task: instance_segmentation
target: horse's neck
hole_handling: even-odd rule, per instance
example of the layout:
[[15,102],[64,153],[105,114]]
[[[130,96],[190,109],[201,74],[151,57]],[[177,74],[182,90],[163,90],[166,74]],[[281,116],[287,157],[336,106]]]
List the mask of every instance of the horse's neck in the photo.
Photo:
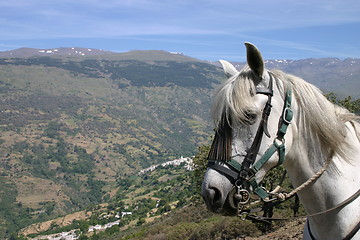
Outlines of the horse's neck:
[[[336,155],[331,160],[331,164],[335,164],[336,170],[332,167],[326,171],[323,175],[312,184],[297,193],[308,214],[314,214],[332,208],[349,197],[359,189],[360,185],[360,144],[355,131],[351,124],[347,124],[348,131],[345,140],[351,145],[353,150],[349,152],[348,161],[345,160]],[[298,136],[294,135],[293,145],[286,161],[286,167],[294,187],[298,186],[313,176],[317,171],[321,169],[327,157],[322,152],[319,144],[317,138],[312,138],[312,134],[301,132],[302,136]],[[310,218],[310,222],[314,229],[315,234],[321,238],[339,236],[340,240],[347,232],[351,231],[352,224],[360,221],[360,213],[359,209],[360,203],[360,197],[340,211],[337,210],[329,213]],[[296,123],[292,126],[296,129]],[[338,225],[338,229],[333,227]]]

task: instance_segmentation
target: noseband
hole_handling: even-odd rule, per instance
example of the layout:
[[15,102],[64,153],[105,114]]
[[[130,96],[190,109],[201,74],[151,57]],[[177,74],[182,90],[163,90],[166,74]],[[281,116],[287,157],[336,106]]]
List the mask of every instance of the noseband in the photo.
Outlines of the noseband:
[[[230,205],[238,210],[238,214],[241,214],[243,206],[249,202],[251,191],[256,194],[262,199],[268,198],[268,192],[262,187],[258,183],[255,178],[256,174],[271,157],[278,151],[279,159],[277,166],[283,163],[285,158],[285,135],[289,124],[290,124],[293,117],[293,113],[291,109],[292,93],[290,88],[287,89],[284,102],[283,112],[279,120],[277,135],[272,144],[257,161],[257,157],[261,144],[264,133],[269,138],[271,137],[268,131],[268,119],[270,115],[272,106],[271,102],[273,94],[273,78],[272,73],[269,72],[270,79],[268,88],[256,88],[256,94],[263,94],[268,96],[268,99],[263,110],[261,122],[258,128],[253,142],[241,164],[237,162],[232,158],[228,161],[208,159],[208,167],[215,170],[224,175],[233,183],[234,187],[229,196]],[[235,206],[234,200],[238,202]]]

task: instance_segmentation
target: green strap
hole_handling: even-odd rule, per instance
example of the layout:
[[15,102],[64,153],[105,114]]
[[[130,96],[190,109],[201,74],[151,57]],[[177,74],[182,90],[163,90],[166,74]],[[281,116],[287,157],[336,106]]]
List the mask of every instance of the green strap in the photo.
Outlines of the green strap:
[[281,141],[284,137],[286,133],[288,125],[289,125],[292,120],[293,116],[293,111],[289,108],[291,108],[292,96],[292,92],[290,88],[289,88],[286,93],[284,104],[284,108],[281,121],[281,125],[279,127],[277,134],[277,138]]
[[290,88],[288,88],[285,98],[284,110],[282,116],[281,124],[278,130],[277,135],[277,139],[283,142],[281,143],[283,144],[278,145],[275,139],[273,144],[276,145],[277,149],[278,149],[279,157],[278,165],[280,165],[284,162],[285,158],[285,141],[284,137],[286,133],[288,127],[292,120],[293,116],[293,111],[289,108],[291,108],[292,96],[292,92]]
[[242,165],[241,164],[237,162],[232,159],[228,162],[227,163],[227,164],[239,172],[241,171],[242,167]]
[[252,173],[254,174],[258,172],[262,167],[272,156],[277,151],[278,151],[279,157],[278,165],[280,165],[284,162],[285,156],[285,145],[283,141],[283,143],[279,145],[275,140],[274,142],[267,150],[263,155],[251,168]]
[[276,141],[275,143],[274,141],[273,145],[276,145],[278,152],[279,158],[277,166],[281,165],[284,162],[285,158],[285,142],[281,143],[283,144],[277,145]]
[[252,180],[250,183],[251,186],[253,190],[253,192],[263,199],[268,197],[268,193],[261,187],[260,188],[256,181],[257,180]]
[[277,149],[276,145],[272,144],[263,155],[251,168],[251,170],[254,174],[260,170],[262,166],[266,163],[277,150]]

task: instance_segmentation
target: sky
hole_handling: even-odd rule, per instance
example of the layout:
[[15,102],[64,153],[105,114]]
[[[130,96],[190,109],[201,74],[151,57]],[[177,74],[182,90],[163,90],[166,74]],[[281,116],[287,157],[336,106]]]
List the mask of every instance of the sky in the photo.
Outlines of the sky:
[[189,56],[204,60],[214,60],[245,61],[245,42],[251,42],[257,46],[265,59],[293,59],[333,57],[342,59],[349,58],[360,58],[360,0],[195,0],[0,0],[0,52],[25,47],[45,49],[64,47],[77,47],[94,48],[118,52],[125,52],[133,50],[163,50],[171,52],[180,52]]

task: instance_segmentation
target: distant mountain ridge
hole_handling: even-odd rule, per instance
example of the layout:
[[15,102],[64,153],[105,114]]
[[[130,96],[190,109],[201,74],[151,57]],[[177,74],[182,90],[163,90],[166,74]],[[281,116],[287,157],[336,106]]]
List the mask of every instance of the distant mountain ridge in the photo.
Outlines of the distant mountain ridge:
[[49,49],[43,49],[29,48],[23,47],[25,48],[20,48],[18,49],[0,52],[0,57],[3,58],[14,58],[12,57],[21,58],[26,58],[36,56],[95,56],[104,55],[115,54],[114,52],[98,49],[89,48],[73,47],[64,47]]
[[194,58],[187,56],[180,52],[169,52],[161,50],[133,50],[126,52],[121,53],[99,49],[78,47],[65,47],[46,49],[40,49],[23,47],[17,49],[6,51],[0,51],[0,58],[20,58],[43,57],[72,57],[97,58],[95,57],[103,58],[111,60],[124,60],[155,61],[176,61],[181,62],[188,61],[201,62],[205,62]]
[[[343,60],[336,58],[307,58],[309,59],[291,60],[265,60],[265,67],[270,70],[274,69],[278,69],[290,74],[303,78],[306,81],[313,84],[325,92],[333,92],[343,97],[351,96],[355,98],[360,98],[360,59],[356,58],[348,58]],[[231,62],[239,71],[244,67],[246,63],[242,62]],[[220,64],[216,62],[210,62],[215,65],[220,66]]]
[[[343,60],[336,58],[307,58],[309,59],[291,60],[266,60],[265,65],[267,69],[278,69],[302,78],[307,81],[315,85],[322,90],[326,92],[334,92],[342,97],[351,96],[356,98],[360,97],[360,63],[360,59],[352,58],[348,58]],[[81,59],[91,59],[93,58],[112,61],[138,61],[145,62],[147,67],[151,66],[155,61],[168,61],[180,63],[195,62],[204,64],[208,63],[216,66],[220,66],[219,61],[204,61],[184,55],[179,52],[170,52],[159,50],[136,50],[122,53],[118,53],[99,49],[74,47],[62,47],[50,49],[20,48],[13,50],[0,52],[0,59],[18,59],[48,57],[52,57],[59,58],[68,57],[79,60],[79,65],[82,65]],[[133,65],[132,76],[138,72],[135,68],[140,67],[137,63],[123,66],[122,73],[127,72]],[[232,62],[239,70],[247,63],[241,62]],[[152,76],[158,78],[162,78],[166,81],[167,76],[163,75]],[[85,66],[79,66],[79,68],[90,69]],[[175,63],[172,67],[177,67]],[[99,69],[99,65],[95,68]],[[204,77],[200,74],[199,77]],[[103,71],[101,69],[98,73]],[[158,66],[153,67],[158,68]]]

